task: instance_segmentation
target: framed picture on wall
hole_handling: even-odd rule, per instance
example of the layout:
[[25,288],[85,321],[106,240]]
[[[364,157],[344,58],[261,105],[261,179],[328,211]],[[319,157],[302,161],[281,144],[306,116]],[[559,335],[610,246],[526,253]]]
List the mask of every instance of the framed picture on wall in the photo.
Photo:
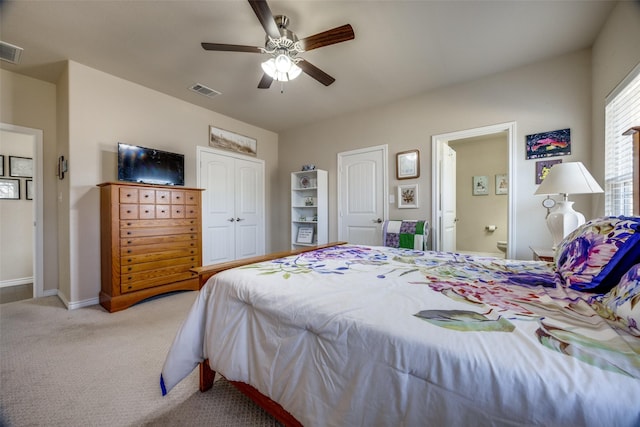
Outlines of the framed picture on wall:
[[257,156],[257,140],[253,138],[223,129],[212,126],[209,126],[209,146],[221,149],[254,156]]
[[402,152],[396,153],[396,165],[397,179],[406,179],[417,178],[420,176],[419,155],[419,151],[416,149]]
[[4,155],[0,155],[0,176],[4,176]]
[[549,171],[553,165],[557,164],[562,163],[562,159],[555,160],[545,160],[536,162],[536,171],[535,184],[541,184],[546,177]]
[[0,178],[0,199],[15,200],[20,199],[20,179]]
[[28,179],[28,180],[25,181],[26,187],[26,192],[25,190],[26,196],[26,200],[33,200],[34,195],[34,191],[33,180]]
[[9,176],[14,177],[33,178],[33,159],[29,158],[14,156],[9,156]]
[[498,195],[504,195],[508,194],[508,175],[506,174],[499,174],[495,175],[495,194]]
[[474,196],[481,195],[489,195],[489,180],[488,176],[473,176],[472,185],[472,193]]
[[418,184],[411,184],[407,185],[398,185],[398,208],[419,208],[418,199]]
[[571,137],[570,128],[534,134],[526,135],[526,158],[531,159],[549,157],[568,155],[571,154]]

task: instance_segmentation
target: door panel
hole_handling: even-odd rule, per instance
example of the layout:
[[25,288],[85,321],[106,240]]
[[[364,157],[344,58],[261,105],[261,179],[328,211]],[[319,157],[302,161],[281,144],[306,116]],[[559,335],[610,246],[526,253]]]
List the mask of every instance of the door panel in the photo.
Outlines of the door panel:
[[381,245],[382,241],[382,221],[386,216],[386,146],[362,150],[358,150],[339,154],[340,176],[339,192],[340,216],[339,240],[345,240],[352,244]]
[[456,211],[456,151],[447,145],[443,145],[442,176],[441,182],[442,188],[441,196],[442,200],[442,225],[443,229],[442,236],[442,246],[441,250],[452,252],[456,251],[457,214]]

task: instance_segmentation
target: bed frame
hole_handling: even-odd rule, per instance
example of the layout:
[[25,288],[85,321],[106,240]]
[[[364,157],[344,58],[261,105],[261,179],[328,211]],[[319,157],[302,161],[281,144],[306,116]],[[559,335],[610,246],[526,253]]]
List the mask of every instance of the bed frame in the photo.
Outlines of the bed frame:
[[[198,274],[199,280],[199,287],[202,288],[209,278],[216,274],[226,270],[254,263],[268,261],[289,256],[329,247],[346,244],[347,242],[340,241],[307,248],[285,251],[234,261],[195,268],[190,270]],[[240,391],[251,399],[267,412],[284,425],[288,427],[302,427],[302,424],[279,404],[263,394],[253,387],[243,382],[228,381]],[[216,373],[210,367],[208,360],[201,362],[199,367],[200,377],[199,388],[202,393],[212,388]]]

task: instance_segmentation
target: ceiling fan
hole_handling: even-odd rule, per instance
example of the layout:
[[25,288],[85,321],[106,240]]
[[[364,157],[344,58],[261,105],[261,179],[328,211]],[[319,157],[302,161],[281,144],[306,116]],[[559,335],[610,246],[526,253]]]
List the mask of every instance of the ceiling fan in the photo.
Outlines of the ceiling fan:
[[230,51],[268,54],[271,58],[262,64],[264,74],[258,85],[258,88],[265,89],[270,87],[273,81],[288,81],[294,79],[303,72],[325,85],[328,86],[334,82],[334,78],[302,58],[298,56],[302,52],[354,39],[355,36],[352,27],[348,24],[325,31],[299,40],[295,33],[287,29],[290,20],[285,16],[281,15],[274,16],[265,0],[248,0],[255,14],[266,32],[265,48],[259,47],[201,42],[203,49],[211,51]]

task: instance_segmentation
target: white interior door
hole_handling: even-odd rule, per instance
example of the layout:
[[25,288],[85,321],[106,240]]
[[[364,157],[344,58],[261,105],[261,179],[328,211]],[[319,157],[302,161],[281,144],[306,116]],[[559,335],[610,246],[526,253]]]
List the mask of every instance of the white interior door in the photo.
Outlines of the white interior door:
[[202,201],[203,223],[203,265],[207,265],[265,254],[265,233],[264,162],[257,160],[248,160],[238,156],[221,154],[216,151],[199,147],[199,187],[204,188]]
[[203,248],[203,265],[207,265],[234,260],[236,251],[235,226],[234,168],[235,160],[232,158],[202,151],[200,159],[200,179],[199,186],[205,189],[202,194]]
[[338,184],[338,202],[339,240],[343,240],[353,244],[382,245],[382,222],[387,216],[387,190],[388,186],[387,177],[387,145],[351,151],[338,154],[338,167],[339,171]]
[[442,176],[441,180],[442,188],[441,196],[442,204],[442,234],[441,232],[442,243],[441,250],[451,252],[456,251],[456,225],[457,221],[456,210],[456,151],[447,145],[443,145],[442,167],[441,170]]

